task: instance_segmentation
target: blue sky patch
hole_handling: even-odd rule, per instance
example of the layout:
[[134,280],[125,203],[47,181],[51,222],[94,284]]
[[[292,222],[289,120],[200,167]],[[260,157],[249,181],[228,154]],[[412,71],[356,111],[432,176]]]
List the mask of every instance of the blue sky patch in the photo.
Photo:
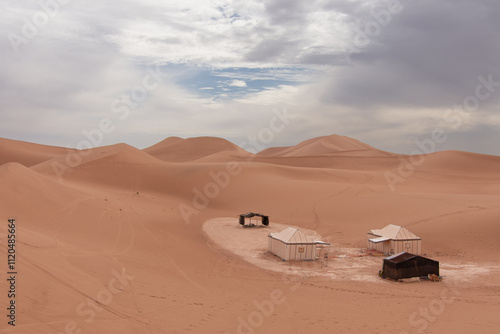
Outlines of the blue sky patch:
[[312,70],[305,68],[291,68],[287,67],[265,68],[246,68],[242,67],[222,68],[207,68],[185,65],[169,65],[166,71],[171,70],[175,73],[176,79],[176,83],[203,98],[211,98],[217,100],[228,100],[240,98],[252,93],[256,93],[284,85],[298,85],[307,82],[312,74]]

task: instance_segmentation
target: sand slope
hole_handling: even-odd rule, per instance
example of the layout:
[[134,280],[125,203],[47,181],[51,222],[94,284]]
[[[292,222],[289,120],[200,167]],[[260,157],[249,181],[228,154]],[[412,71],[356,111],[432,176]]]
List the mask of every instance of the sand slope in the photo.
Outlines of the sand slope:
[[[498,265],[500,223],[500,158],[463,152],[441,152],[422,156],[419,164],[407,169],[409,156],[384,153],[354,140],[332,136],[313,139],[291,148],[271,149],[254,157],[222,139],[207,138],[183,139],[173,137],[142,151],[122,143],[81,152],[2,140],[5,163],[0,166],[0,214],[5,223],[10,216],[17,218],[19,263],[18,325],[14,328],[0,323],[0,333],[61,333],[72,326],[84,333],[388,333],[498,332],[500,322],[495,316],[500,308],[500,269]],[[406,284],[377,280],[381,259],[331,258],[332,276],[314,274],[314,265],[300,264],[288,267],[267,256],[259,242],[259,261],[255,262],[241,249],[233,252],[234,241],[223,245],[224,226],[212,226],[223,237],[216,243],[202,230],[206,221],[217,222],[218,217],[234,217],[249,210],[271,215],[271,223],[296,226],[316,232],[337,251],[345,249],[359,250],[366,245],[366,231],[392,224],[403,225],[422,238],[423,253],[439,261],[446,277],[443,282]],[[0,256],[6,258],[6,223],[0,229]],[[0,305],[7,305],[6,280],[0,280]],[[387,174],[401,177],[392,190],[388,183]],[[251,234],[237,236],[249,244],[255,244]],[[267,266],[281,265],[279,271],[257,265],[264,260]],[[62,176],[53,166],[68,166]],[[232,225],[232,233],[249,232]],[[426,309],[431,314],[426,319],[420,312]]]
[[38,163],[57,157],[61,156],[74,150],[59,147],[49,146],[1,138],[0,139],[0,165],[9,162],[17,162],[29,167]]
[[355,139],[344,136],[334,135],[326,136],[310,139],[291,147],[271,148],[264,150],[259,153],[259,156],[268,157],[296,157],[331,156],[340,156],[344,155],[351,156],[390,156],[391,154],[374,148]]
[[[172,162],[180,162],[195,161],[203,159],[210,160],[225,160],[232,156],[238,156],[249,157],[253,155],[225,139],[210,137],[200,137],[184,139],[176,137],[171,137],[143,150],[147,153],[162,160]],[[219,156],[219,159],[210,158],[214,155]],[[225,158],[220,159],[221,155]]]

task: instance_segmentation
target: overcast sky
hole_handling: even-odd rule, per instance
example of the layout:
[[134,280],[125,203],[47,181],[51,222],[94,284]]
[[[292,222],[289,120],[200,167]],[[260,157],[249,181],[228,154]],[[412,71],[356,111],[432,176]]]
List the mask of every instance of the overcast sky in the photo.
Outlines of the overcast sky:
[[[434,141],[436,150],[453,149],[500,155],[500,2],[496,0],[343,1],[335,0],[202,0],[80,1],[74,0],[0,1],[1,52],[0,73],[0,137],[60,146],[77,147],[88,138],[100,145],[124,142],[139,148],[147,147],[167,137],[218,136],[242,146],[252,136],[265,146],[293,145],[311,137],[333,134],[350,136],[381,149],[399,153],[415,153],[420,149],[417,143],[433,141],[433,133],[440,133],[439,141]],[[275,120],[277,114],[288,115],[282,124]]]

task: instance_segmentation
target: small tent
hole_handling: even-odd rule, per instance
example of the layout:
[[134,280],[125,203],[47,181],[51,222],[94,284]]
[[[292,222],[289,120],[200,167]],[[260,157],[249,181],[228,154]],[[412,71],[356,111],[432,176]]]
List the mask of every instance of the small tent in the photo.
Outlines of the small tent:
[[[262,225],[267,226],[269,225],[269,216],[268,216],[258,213],[248,212],[250,213],[241,214],[239,217],[239,224],[243,226],[244,227],[251,227],[256,226],[252,221],[251,219],[256,216],[261,218],[261,221]],[[246,219],[249,219],[250,221],[247,225],[246,223]]]
[[278,256],[284,260],[316,260],[316,248],[317,242],[296,228],[288,227],[279,233],[270,233],[268,236],[268,251]]
[[420,277],[432,274],[439,276],[439,262],[417,255],[405,252],[401,252],[401,253],[388,257],[384,259],[382,276],[396,280],[405,278]]
[[417,236],[405,228],[401,226],[390,224],[382,229],[376,230],[370,230],[368,233],[368,249],[371,249],[379,251],[385,254],[393,254],[403,252],[410,252],[414,254],[421,254],[421,238]]

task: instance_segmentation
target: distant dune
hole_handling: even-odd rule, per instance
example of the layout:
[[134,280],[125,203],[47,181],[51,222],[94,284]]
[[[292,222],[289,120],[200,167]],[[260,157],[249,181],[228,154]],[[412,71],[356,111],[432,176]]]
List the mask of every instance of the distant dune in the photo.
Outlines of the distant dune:
[[1,138],[0,139],[0,165],[9,162],[17,162],[29,167],[38,163],[66,154],[70,150],[60,147],[49,146]]
[[[0,234],[0,257],[7,259],[6,224],[8,218],[16,218],[19,261],[18,328],[0,327],[1,333],[59,333],[76,326],[83,333],[313,333],[418,332],[422,323],[421,309],[436,310],[445,295],[444,309],[427,323],[426,333],[463,332],[496,333],[500,325],[495,316],[500,305],[496,291],[500,291],[500,268],[497,257],[500,252],[500,157],[455,151],[449,151],[411,157],[382,151],[351,138],[333,135],[308,140],[291,147],[271,148],[254,155],[224,139],[208,137],[183,139],[172,136],[142,151],[123,143],[82,151],[0,139],[0,212],[4,221]],[[233,240],[227,242],[239,251],[233,252],[212,242],[203,231],[204,222],[224,217],[225,227],[212,226],[219,234],[222,243],[236,233],[249,244],[268,234],[238,227],[237,215],[253,211],[269,215],[272,222],[314,231],[331,245],[329,262],[332,268],[338,268],[334,278],[313,275],[316,263],[286,264],[262,250],[247,250]],[[367,245],[367,232],[389,224],[403,225],[422,238],[423,255],[440,261],[445,278],[442,283],[423,282],[412,284],[395,283],[377,278],[383,258],[355,259],[335,256],[344,252],[358,252]],[[6,305],[6,280],[0,282],[1,304]],[[270,267],[279,266],[280,270],[266,270]],[[264,261],[267,267],[254,265]]]
[[277,148],[271,148],[264,150],[259,153],[259,156],[266,157],[303,157],[326,156],[391,156],[392,154],[376,149],[355,139],[344,136],[334,135],[330,135],[307,140],[294,146]]
[[480,175],[485,174],[491,174],[496,175],[500,169],[500,157],[496,156],[472,153],[460,151],[444,151],[434,153],[427,156],[422,167],[425,170],[441,171],[447,173],[455,173],[476,174]]
[[161,160],[172,162],[180,162],[195,161],[203,159],[207,161],[211,161],[212,156],[216,156],[216,160],[226,160],[233,156],[249,157],[253,155],[234,144],[224,139],[212,137],[200,137],[184,139],[176,137],[171,137],[143,150],[145,152]]

